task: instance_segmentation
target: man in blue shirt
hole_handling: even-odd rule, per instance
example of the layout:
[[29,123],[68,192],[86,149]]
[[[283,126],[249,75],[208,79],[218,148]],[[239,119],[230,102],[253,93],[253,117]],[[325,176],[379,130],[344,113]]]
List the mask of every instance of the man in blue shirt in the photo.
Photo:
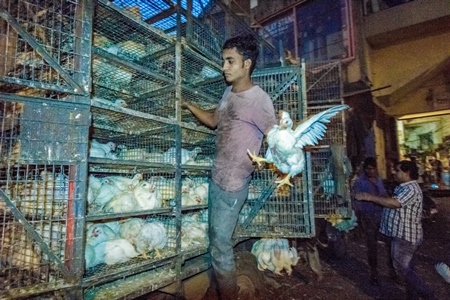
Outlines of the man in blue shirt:
[[[370,282],[374,285],[378,285],[378,275],[377,266],[378,262],[377,239],[383,208],[381,205],[371,202],[354,201],[353,204],[359,222],[366,236],[368,256],[368,262],[370,269]],[[363,173],[356,181],[353,186],[353,193],[359,193],[364,192],[376,196],[387,197],[388,195],[383,184],[382,179],[378,176],[376,159],[372,157],[365,158],[363,165]]]

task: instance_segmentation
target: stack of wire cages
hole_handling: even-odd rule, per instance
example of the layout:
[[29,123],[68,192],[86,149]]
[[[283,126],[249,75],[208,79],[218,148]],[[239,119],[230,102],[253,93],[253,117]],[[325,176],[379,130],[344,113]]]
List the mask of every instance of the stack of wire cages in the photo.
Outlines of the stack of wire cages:
[[[93,80],[93,96],[91,100],[92,124],[90,133],[88,191],[85,204],[87,208],[85,250],[85,270],[83,284],[86,299],[101,297],[113,293],[115,298],[130,298],[156,289],[180,279],[180,262],[206,253],[208,247],[207,218],[207,207],[209,184],[209,172],[214,152],[214,132],[203,126],[188,112],[180,109],[181,99],[206,107],[214,105],[224,87],[220,66],[192,48],[186,40],[181,41],[145,21],[143,16],[144,11],[135,7],[121,7],[112,2],[98,1],[93,26],[92,74]],[[92,252],[104,251],[104,247],[111,247],[120,242],[122,248],[127,247],[131,250],[119,261],[104,256],[102,260],[92,259]],[[159,229],[151,230],[151,226],[155,227],[156,218],[160,224]],[[162,242],[155,246],[150,240]],[[132,292],[127,286],[135,287]]]
[[[352,172],[346,153],[345,147],[346,143],[345,128],[345,110],[334,117],[326,124],[327,128],[324,136],[317,146],[313,148],[311,153],[312,167],[311,173],[313,185],[312,191],[315,209],[316,218],[327,218],[331,215],[336,215],[342,218],[350,218],[352,214],[351,204],[349,192],[349,180]],[[312,116],[333,106],[343,104],[342,91],[340,61],[326,61],[328,62],[307,63],[305,67],[306,76],[307,115]]]
[[[0,118],[1,130],[0,149],[1,153],[0,172],[0,208],[2,231],[0,238],[1,290],[5,292],[5,298],[10,292],[31,294],[46,290],[46,285],[53,284],[55,288],[74,278],[76,270],[81,266],[82,258],[77,250],[81,245],[76,238],[80,232],[78,228],[82,228],[83,218],[77,212],[83,209],[85,167],[85,158],[87,151],[87,138],[90,116],[88,107],[69,106],[61,102],[48,103],[30,99],[21,101],[0,100]],[[7,97],[16,98],[15,94]]]
[[[152,291],[174,282],[177,276],[174,258],[177,254],[177,229],[176,220],[171,213],[153,212],[148,211],[137,214],[122,214],[117,218],[106,217],[100,218],[91,217],[86,227],[85,266],[86,277],[83,281],[84,291],[84,299],[102,299],[108,295],[116,299],[130,299]],[[104,180],[120,180],[127,177],[123,176],[111,176],[103,177]],[[149,184],[150,180],[142,179],[142,184]]]
[[[309,193],[311,183],[307,169],[292,179],[293,186],[284,186],[277,188],[276,180],[285,175],[280,173],[273,164],[267,164],[263,169],[257,169],[254,173],[249,188],[248,199],[241,210],[235,238],[239,240],[245,237],[288,238],[308,238],[315,235],[314,218],[314,208]],[[276,113],[281,110],[290,112],[294,123],[302,119],[305,112],[305,103],[303,99],[302,82],[303,78],[299,67],[279,67],[277,68],[259,69],[255,71],[252,77],[253,81],[266,91],[273,101]],[[267,143],[265,142],[258,156],[264,156],[267,149]]]
[[[0,35],[2,42],[0,53],[0,85],[2,91],[38,97],[44,97],[64,100],[69,99],[68,94],[75,94],[82,95],[88,92],[90,83],[82,79],[88,75],[89,71],[86,67],[90,62],[90,52],[89,48],[90,34],[85,34],[86,22],[77,22],[85,17],[80,14],[85,6],[91,5],[84,1],[45,1],[5,0],[0,7],[2,31]],[[85,98],[79,98],[80,103]]]
[[90,34],[88,16],[82,11],[91,11],[89,1],[37,1],[7,0],[0,4],[1,25],[0,42],[0,160],[0,298],[29,297],[41,294],[51,298],[70,294],[74,297],[80,297],[80,291],[77,287],[83,262],[81,238],[84,226],[84,201],[86,170],[86,159],[90,118],[87,94],[90,88],[88,80],[90,60]]
[[[219,0],[202,0],[182,1],[180,2],[176,0],[162,1],[114,0],[113,3],[118,6],[133,12],[137,18],[164,31],[164,33],[170,36],[179,36],[188,43],[197,51],[213,61],[220,61],[222,57],[222,46],[226,39],[239,35],[256,35],[249,25],[249,17],[243,10],[241,14],[233,14],[225,3]],[[262,66],[267,66],[275,63],[279,63],[279,56],[275,48],[264,40],[256,36],[260,42],[262,55],[259,57],[258,64]]]
[[[87,212],[86,218],[85,265],[85,277],[83,281],[86,299],[97,299],[113,294],[115,298],[132,298],[149,292],[173,282],[176,278],[175,259],[178,254],[177,241],[177,221],[173,212],[175,203],[179,197],[177,189],[180,183],[176,170],[177,154],[176,147],[177,131],[174,125],[130,115],[116,114],[123,119],[104,121],[102,116],[114,116],[112,111],[96,113],[91,131],[88,186],[86,202]],[[105,157],[95,157],[104,149],[110,153]],[[92,107],[92,111],[96,111],[100,107]]]

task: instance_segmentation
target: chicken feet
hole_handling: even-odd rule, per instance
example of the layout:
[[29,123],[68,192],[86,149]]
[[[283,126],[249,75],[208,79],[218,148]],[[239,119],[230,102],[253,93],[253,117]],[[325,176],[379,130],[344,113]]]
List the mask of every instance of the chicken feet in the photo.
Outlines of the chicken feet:
[[290,186],[292,186],[294,185],[290,183],[290,178],[291,178],[290,174],[288,174],[281,180],[276,180],[275,183],[279,184],[277,185],[277,189],[278,189],[282,186],[286,184]]
[[[160,259],[162,258],[161,251],[160,253],[159,249],[155,248],[154,251],[155,249],[155,257],[156,259]],[[152,257],[150,256],[149,256],[147,252],[144,252],[139,255],[139,256],[143,258],[144,259],[149,259]]]
[[162,255],[158,248],[153,249],[155,250],[155,258],[160,259],[162,258]]
[[262,157],[257,156],[255,153],[251,153],[250,150],[247,149],[247,152],[248,154],[252,160],[252,161],[257,163],[260,168],[262,167],[261,163],[264,162],[268,162],[267,159],[266,159]]
[[340,223],[343,222],[343,217],[339,214],[329,214],[326,218],[327,221],[331,223],[332,226],[335,226]]
[[148,252],[144,252],[140,254],[139,257],[142,257],[144,259],[150,259],[151,257],[146,253]]

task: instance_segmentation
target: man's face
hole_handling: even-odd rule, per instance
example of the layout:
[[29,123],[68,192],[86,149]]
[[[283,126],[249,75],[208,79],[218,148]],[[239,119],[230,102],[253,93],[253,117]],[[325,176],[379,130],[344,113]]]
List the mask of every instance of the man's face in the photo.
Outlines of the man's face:
[[395,173],[396,181],[399,183],[401,183],[405,182],[410,181],[410,178],[408,173],[401,170],[399,165],[398,164],[395,168]]
[[236,47],[231,49],[223,49],[223,63],[222,70],[226,81],[231,84],[235,84],[248,76],[249,69],[251,61],[249,59],[245,61],[243,60],[243,56],[237,52]]
[[368,167],[364,168],[364,172],[367,177],[372,178],[373,178],[377,176],[377,170],[375,166],[366,166]]

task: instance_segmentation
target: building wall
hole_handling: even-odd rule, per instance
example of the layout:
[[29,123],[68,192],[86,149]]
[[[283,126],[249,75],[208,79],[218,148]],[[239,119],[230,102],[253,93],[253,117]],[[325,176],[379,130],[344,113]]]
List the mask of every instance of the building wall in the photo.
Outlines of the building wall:
[[[381,87],[389,87],[373,94],[377,97],[392,94],[397,98],[390,106],[398,100],[424,84],[422,83],[413,84],[416,80],[430,72],[448,59],[450,55],[450,32],[446,33],[414,40],[376,50],[369,51],[369,58],[371,62],[370,78],[375,89]],[[405,92],[399,94],[403,89]],[[412,85],[408,89],[408,84]]]

